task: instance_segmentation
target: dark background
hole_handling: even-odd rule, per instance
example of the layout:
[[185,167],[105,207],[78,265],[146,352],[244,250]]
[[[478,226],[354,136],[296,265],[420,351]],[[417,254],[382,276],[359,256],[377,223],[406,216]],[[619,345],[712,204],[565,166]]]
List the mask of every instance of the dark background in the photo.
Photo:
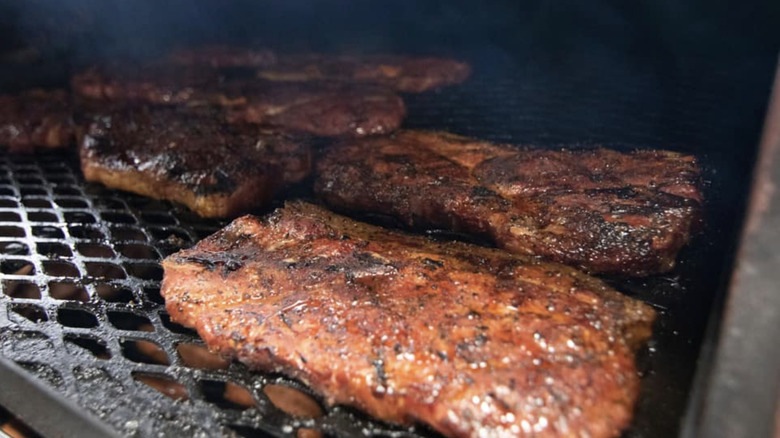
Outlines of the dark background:
[[[750,183],[758,140],[780,45],[780,2],[646,1],[431,2],[427,1],[183,1],[0,1],[0,88],[11,91],[34,86],[66,86],[71,72],[102,59],[142,59],[160,55],[172,47],[207,42],[251,44],[284,51],[379,52],[450,55],[470,61],[475,69],[472,79],[461,87],[406,98],[410,113],[405,126],[446,130],[493,140],[541,145],[604,145],[620,149],[667,148],[695,154],[702,164],[705,182],[706,213],[704,229],[681,254],[679,267],[673,273],[638,280],[608,279],[621,290],[650,302],[662,313],[649,349],[643,356],[644,381],[636,421],[629,436],[673,436],[677,432],[687,404],[698,359],[706,366],[708,356],[699,357],[708,320],[717,324]],[[716,324],[710,326],[710,335],[716,334]]]

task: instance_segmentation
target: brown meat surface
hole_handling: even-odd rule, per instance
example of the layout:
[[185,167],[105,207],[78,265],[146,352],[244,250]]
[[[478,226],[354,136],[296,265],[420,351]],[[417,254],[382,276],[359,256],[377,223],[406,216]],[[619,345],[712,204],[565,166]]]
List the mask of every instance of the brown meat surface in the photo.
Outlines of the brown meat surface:
[[634,361],[635,350],[650,336],[654,312],[647,305],[616,292],[604,283],[571,268],[497,250],[456,242],[444,243],[360,223],[307,203],[291,203],[264,219],[246,215],[191,248],[172,255],[163,262],[165,272],[161,291],[172,320],[195,329],[210,347],[255,369],[284,373],[307,383],[330,403],[352,405],[379,419],[397,423],[421,422],[447,435],[461,437],[613,437],[629,424],[640,383]]
[[644,275],[673,269],[678,250],[686,243],[700,215],[699,171],[694,157],[666,151],[643,150],[625,153],[604,149],[578,150],[542,150],[493,144],[444,133],[401,131],[391,137],[341,142],[339,146],[329,149],[317,166],[315,188],[318,195],[329,204],[342,210],[377,213],[393,216],[408,225],[452,229],[480,235],[491,239],[500,247],[516,253],[539,256],[592,271],[628,275]]
[[270,65],[276,63],[276,56],[273,51],[266,49],[253,48],[222,45],[208,45],[202,46],[183,48],[172,52],[167,56],[166,61],[174,64],[187,65],[199,65],[217,68],[246,67],[256,67]]
[[418,93],[445,86],[462,83],[470,76],[471,68],[467,63],[445,58],[379,55],[339,55],[304,54],[300,55],[278,55],[276,64],[269,64],[258,69],[258,76],[264,79],[283,82],[302,82],[328,80],[371,83],[386,86],[402,92]]
[[247,122],[289,130],[300,131],[322,136],[337,136],[348,135],[359,136],[390,133],[400,125],[406,113],[402,99],[393,92],[380,87],[329,82],[303,83],[277,83],[259,80],[240,71],[227,74],[218,70],[196,66],[181,66],[161,64],[141,67],[91,69],[75,76],[72,82],[74,90],[82,97],[106,101],[131,101],[158,104],[185,104],[189,106],[212,105],[226,107],[230,114],[229,121],[241,123]]
[[304,137],[265,131],[255,126],[229,125],[206,109],[196,112],[172,108],[136,108],[119,109],[92,115],[80,142],[81,167],[86,180],[103,183],[107,186],[182,203],[203,217],[229,217],[263,205],[281,188],[305,178],[310,172],[310,140]]
[[74,140],[74,128],[72,119],[70,99],[68,93],[64,91],[31,90],[15,95],[0,95],[0,146],[6,146],[10,152],[31,152],[35,147],[56,148],[70,146]]

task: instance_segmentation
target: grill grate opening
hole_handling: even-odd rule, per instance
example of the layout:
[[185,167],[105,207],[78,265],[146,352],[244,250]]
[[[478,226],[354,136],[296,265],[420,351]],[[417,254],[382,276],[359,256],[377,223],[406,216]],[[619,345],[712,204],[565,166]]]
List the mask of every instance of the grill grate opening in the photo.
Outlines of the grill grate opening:
[[57,313],[57,321],[64,326],[78,328],[90,328],[97,327],[99,323],[97,317],[93,314],[87,311],[73,308],[60,308]]
[[90,297],[83,285],[73,282],[64,282],[56,281],[54,282],[49,282],[48,287],[48,293],[50,297],[57,300],[76,301],[86,302],[90,300]]
[[177,353],[183,365],[194,368],[209,369],[227,369],[229,366],[229,362],[218,355],[209,351],[204,345],[189,343],[181,343],[176,346]]
[[34,283],[23,281],[18,281],[11,280],[2,282],[3,293],[9,297],[25,299],[40,299],[41,295],[40,288]]
[[35,274],[35,269],[33,265],[30,261],[23,259],[6,259],[0,262],[0,273],[12,276],[29,276]]
[[134,362],[150,364],[170,365],[170,361],[164,350],[157,344],[151,341],[136,339],[129,339],[125,338],[120,341],[122,355],[126,358]]
[[206,401],[222,409],[227,409],[241,411],[254,407],[257,405],[248,390],[231,382],[226,382],[210,380],[200,380],[199,384],[201,392]]
[[75,335],[66,335],[64,339],[66,343],[65,345],[72,354],[77,354],[78,348],[88,352],[97,359],[106,360],[111,359],[111,354],[107,347],[105,341],[91,336]]
[[119,286],[110,284],[100,283],[94,286],[96,292],[99,298],[107,302],[131,303],[134,299],[133,293],[129,289]]
[[107,314],[109,322],[115,327],[120,330],[154,332],[154,328],[149,319],[143,316],[128,312],[123,312],[109,311]]
[[180,401],[185,401],[189,399],[189,395],[185,386],[179,383],[174,379],[166,376],[158,375],[139,374],[133,373],[133,379],[149,387],[154,389],[169,398]]
[[48,321],[48,317],[44,309],[38,306],[30,304],[16,304],[9,307],[10,312],[8,316],[10,320],[23,323],[24,321],[19,319],[19,316],[34,323],[39,323],[44,321]]

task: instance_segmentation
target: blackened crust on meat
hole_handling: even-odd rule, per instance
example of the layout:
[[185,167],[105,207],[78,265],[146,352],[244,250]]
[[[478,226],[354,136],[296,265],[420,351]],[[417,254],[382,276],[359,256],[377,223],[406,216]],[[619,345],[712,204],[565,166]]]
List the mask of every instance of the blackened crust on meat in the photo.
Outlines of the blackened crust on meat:
[[359,223],[306,203],[290,203],[266,219],[244,216],[192,248],[170,256],[163,263],[165,273],[161,291],[172,320],[196,329],[211,348],[257,369],[288,374],[307,383],[333,404],[353,405],[378,418],[402,424],[421,422],[447,435],[461,437],[560,437],[589,436],[594,438],[617,436],[630,422],[639,382],[634,362],[635,349],[649,337],[654,313],[648,306],[620,294],[601,282],[574,269],[496,250],[455,242],[443,243]]
[[315,190],[328,204],[347,211],[377,212],[396,217],[409,226],[444,228],[489,237],[499,246],[515,253],[541,256],[551,260],[580,267],[592,272],[639,275],[668,271],[673,268],[677,252],[687,241],[700,216],[699,170],[693,157],[666,151],[641,151],[622,153],[605,149],[550,151],[491,144],[449,134],[411,131],[401,131],[392,137],[345,142],[327,151],[317,168]]
[[202,66],[160,64],[131,67],[92,68],[75,76],[72,81],[73,88],[81,97],[102,101],[151,103],[156,105],[219,106],[228,108],[230,122],[248,123],[324,136],[362,136],[389,133],[398,128],[406,114],[404,103],[395,93],[380,87],[329,82],[303,83],[279,83],[257,80],[252,72],[248,78],[244,70],[223,71]]
[[157,108],[131,107],[88,116],[88,127],[80,141],[80,149],[82,169],[87,180],[101,182],[110,187],[126,190],[157,198],[181,202],[202,216],[213,217],[234,216],[251,208],[262,206],[281,188],[305,178],[310,172],[310,139],[300,136],[262,131],[256,126],[230,125],[221,120],[220,115],[205,108],[196,112],[172,108]]
[[371,83],[389,87],[402,92],[418,93],[445,86],[462,83],[470,76],[471,68],[467,63],[445,58],[380,55],[332,55],[302,54],[300,55],[280,55],[275,63],[258,69],[258,76],[264,79],[282,82],[302,82],[322,80]]
[[10,152],[32,152],[36,147],[51,148],[58,148],[72,145],[74,141],[75,131],[72,119],[70,97],[66,91],[54,91],[32,90],[15,95],[0,95],[0,146],[6,146]]

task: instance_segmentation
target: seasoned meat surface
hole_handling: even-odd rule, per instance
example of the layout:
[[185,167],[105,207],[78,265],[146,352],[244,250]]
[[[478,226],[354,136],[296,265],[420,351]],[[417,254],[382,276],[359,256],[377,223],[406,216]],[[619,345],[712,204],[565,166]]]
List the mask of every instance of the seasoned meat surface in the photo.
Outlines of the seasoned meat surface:
[[672,152],[647,150],[623,153],[605,149],[577,150],[542,150],[493,144],[444,133],[401,131],[391,137],[345,142],[329,150],[317,165],[315,191],[329,204],[342,210],[377,213],[393,216],[408,225],[458,230],[490,238],[500,247],[516,253],[540,256],[591,271],[629,275],[642,275],[666,271],[674,266],[677,252],[687,241],[700,213],[699,169],[693,157]]
[[240,84],[240,91],[232,91],[232,94],[248,96],[246,105],[229,107],[230,120],[278,127],[325,136],[362,136],[387,134],[398,128],[407,113],[402,99],[394,93],[380,87],[327,83],[280,84],[265,82],[255,84]]
[[261,130],[255,126],[229,125],[207,109],[196,112],[172,108],[152,108],[134,107],[90,115],[87,129],[80,141],[81,166],[86,179],[102,183],[110,187],[183,203],[201,216],[210,217],[233,216],[264,204],[281,188],[305,178],[310,172],[310,140],[304,137]]
[[179,49],[169,54],[167,61],[174,64],[187,65],[201,65],[216,68],[245,67],[256,67],[275,64],[276,60],[276,56],[271,50],[252,48],[221,45],[206,45]]
[[57,91],[31,90],[14,95],[0,95],[0,146],[6,146],[10,152],[31,152],[35,147],[56,148],[72,145],[74,138],[74,128],[72,119],[70,97],[66,91]]
[[372,83],[389,87],[403,92],[418,93],[445,86],[464,82],[471,74],[471,67],[467,63],[445,58],[378,55],[342,55],[303,54],[299,55],[279,55],[276,63],[258,69],[258,76],[264,79],[285,82],[299,82],[329,80]]
[[615,437],[629,424],[639,385],[634,352],[650,335],[654,312],[647,305],[616,292],[604,283],[571,268],[497,250],[456,242],[439,242],[360,223],[306,203],[295,202],[263,219],[245,215],[190,249],[172,255],[163,262],[165,273],[161,291],[172,320],[195,329],[211,348],[259,370],[284,373],[304,382],[323,395],[328,403],[352,405],[380,419],[396,423],[422,422],[446,435],[461,437]]
[[327,82],[305,83],[277,83],[259,80],[241,70],[228,73],[200,66],[182,66],[161,64],[127,69],[92,69],[78,75],[72,81],[74,90],[85,98],[109,101],[131,101],[158,104],[185,104],[189,106],[222,106],[228,108],[230,121],[241,123],[247,122],[323,136],[387,134],[400,126],[406,112],[402,99],[391,91],[380,87]]

